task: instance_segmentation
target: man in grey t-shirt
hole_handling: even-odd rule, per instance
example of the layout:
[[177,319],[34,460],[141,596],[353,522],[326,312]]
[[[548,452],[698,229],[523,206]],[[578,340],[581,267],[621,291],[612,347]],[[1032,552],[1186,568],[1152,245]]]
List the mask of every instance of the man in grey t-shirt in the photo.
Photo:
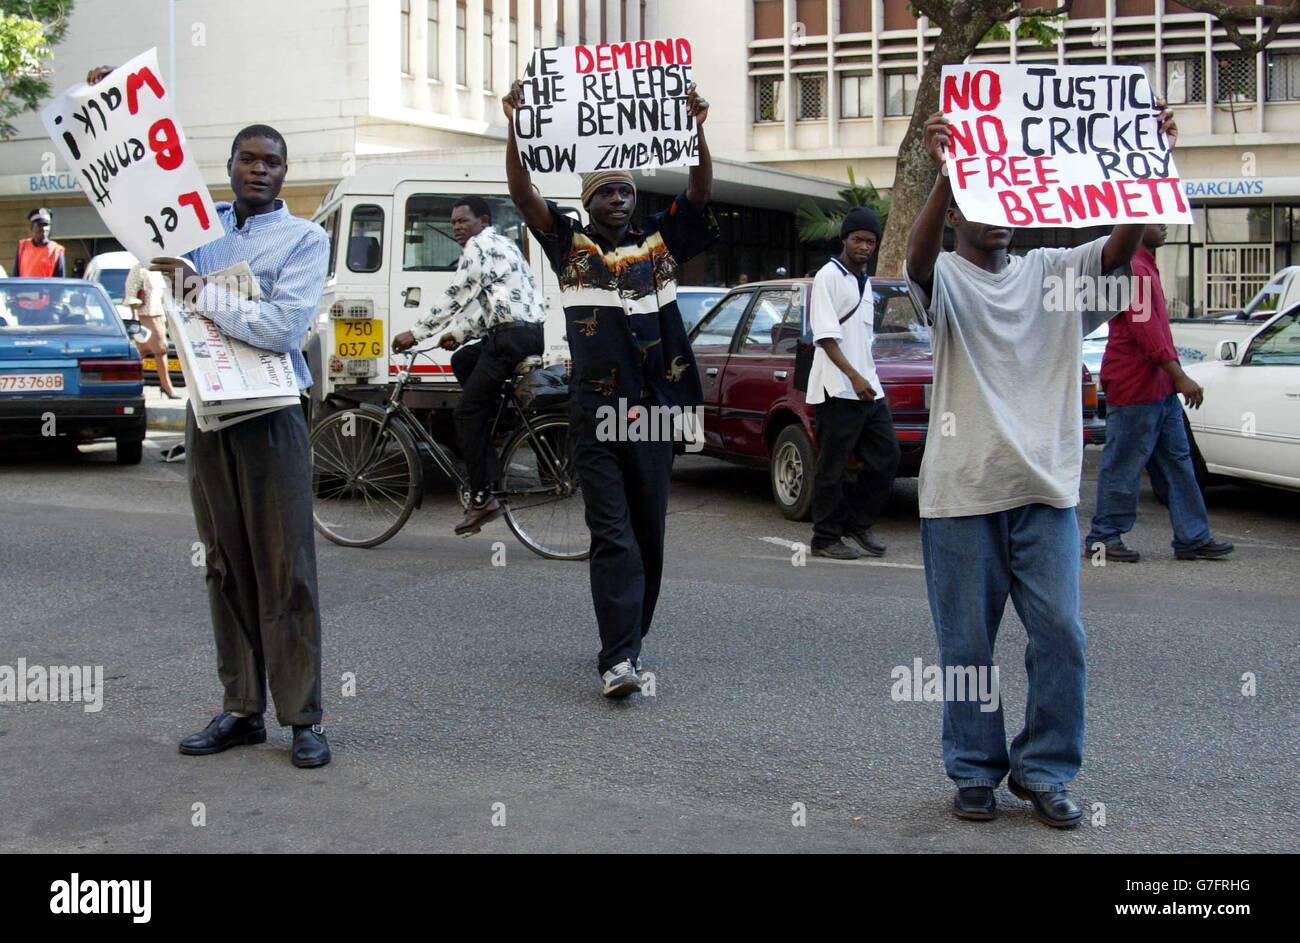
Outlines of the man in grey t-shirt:
[[[1145,226],[1117,225],[1109,236],[1071,249],[1036,249],[1021,257],[1009,257],[1010,229],[968,221],[956,207],[942,161],[949,141],[947,120],[935,113],[925,125],[924,144],[940,171],[908,238],[906,276],[932,318],[935,383],[919,487],[923,553],[929,599],[945,675],[989,676],[996,636],[1009,595],[1030,637],[1026,657],[1029,687],[1025,726],[1007,749],[1001,708],[969,698],[945,700],[942,751],[947,773],[957,786],[953,812],[964,819],[987,820],[995,816],[994,789],[1009,772],[1012,793],[1033,803],[1035,816],[1050,826],[1074,827],[1082,810],[1066,789],[1082,763],[1086,690],[1085,637],[1079,613],[1079,532],[1076,518],[1082,457],[1081,338],[1117,310],[1080,312],[1074,298],[1079,284],[1090,283],[1094,299],[1104,296],[1102,276],[1126,276]],[[956,252],[941,252],[945,222],[956,230]],[[1162,112],[1159,129],[1172,141],[1177,137],[1171,114]]]

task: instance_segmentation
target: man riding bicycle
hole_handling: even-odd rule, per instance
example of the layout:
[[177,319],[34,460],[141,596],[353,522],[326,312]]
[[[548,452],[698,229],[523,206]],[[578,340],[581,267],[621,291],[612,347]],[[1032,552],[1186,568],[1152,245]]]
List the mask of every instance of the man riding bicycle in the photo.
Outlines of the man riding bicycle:
[[450,363],[463,391],[453,414],[458,440],[467,468],[472,501],[455,533],[464,536],[473,534],[503,511],[500,502],[491,494],[499,485],[501,468],[491,437],[492,418],[499,407],[503,385],[523,359],[543,353],[545,308],[531,271],[516,243],[493,227],[490,206],[479,196],[467,196],[453,205],[451,217],[452,236],[464,247],[453,281],[438,304],[410,330],[395,336],[391,346],[398,353],[441,331],[440,347],[455,352]]

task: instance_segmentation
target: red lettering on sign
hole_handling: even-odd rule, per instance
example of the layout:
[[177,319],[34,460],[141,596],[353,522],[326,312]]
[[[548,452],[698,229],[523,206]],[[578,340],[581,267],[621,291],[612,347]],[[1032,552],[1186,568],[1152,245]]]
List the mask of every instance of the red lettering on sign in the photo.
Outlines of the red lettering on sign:
[[997,193],[1009,223],[1014,226],[1021,226],[1028,225],[1033,219],[1032,214],[1024,207],[1016,192],[1003,190]]
[[164,170],[175,170],[183,164],[184,157],[177,130],[171,119],[163,118],[155,122],[149,129],[149,146],[154,153],[157,164]]
[[210,221],[201,197],[197,191],[192,191],[180,195],[177,200],[179,205],[192,208],[203,230],[210,229]]
[[127,77],[126,89],[128,110],[131,115],[135,115],[138,111],[138,93],[143,86],[147,85],[157,98],[161,100],[164,96],[164,91],[159,81],[150,69],[146,67]]
[[970,108],[972,103],[978,111],[991,111],[1000,103],[1001,97],[1000,78],[997,73],[990,70],[981,70],[975,73],[967,72],[959,76],[951,75],[944,77],[942,110],[946,113],[952,112],[954,103],[961,111]]

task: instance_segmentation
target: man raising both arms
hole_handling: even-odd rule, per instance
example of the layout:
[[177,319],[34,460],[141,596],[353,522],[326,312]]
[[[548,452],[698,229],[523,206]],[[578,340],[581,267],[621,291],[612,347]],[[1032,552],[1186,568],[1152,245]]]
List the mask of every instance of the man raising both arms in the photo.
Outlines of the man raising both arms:
[[[937,112],[925,125],[924,144],[940,170],[909,235],[905,273],[932,320],[935,384],[919,488],[923,562],[944,673],[992,670],[994,645],[1008,594],[1026,628],[1028,689],[1025,726],[1007,749],[1001,710],[971,699],[945,701],[942,746],[947,775],[956,783],[955,815],[982,821],[995,817],[994,789],[1008,773],[1011,792],[1032,803],[1035,816],[1054,828],[1077,826],[1083,812],[1067,791],[1082,762],[1086,695],[1085,637],[1079,609],[1078,500],[1082,459],[1081,338],[1117,312],[1081,314],[1074,303],[1048,310],[1048,282],[1072,270],[1084,279],[1127,270],[1144,234],[1143,225],[1118,225],[1110,235],[1071,249],[1038,248],[1020,257],[1009,257],[1010,228],[968,221],[956,206],[943,163],[949,140],[948,122]],[[945,221],[956,230],[956,252],[942,252]],[[1162,112],[1158,127],[1172,141],[1177,137],[1172,115]]]
[[665,524],[673,450],[672,441],[607,441],[597,437],[596,410],[605,404],[626,412],[630,421],[636,410],[656,406],[691,408],[703,403],[700,382],[676,300],[677,268],[716,239],[717,227],[707,207],[712,183],[711,161],[702,129],[709,106],[692,87],[687,97],[688,113],[698,129],[698,164],[690,168],[688,187],[669,208],[632,224],[637,192],[630,171],[607,171],[583,175],[582,200],[591,220],[584,228],[538,195],[518,155],[513,126],[514,107],[522,101],[522,82],[516,82],[502,102],[510,129],[506,149],[506,168],[511,198],[542,246],[559,279],[573,364],[570,404],[571,437],[591,538],[591,591],[602,644],[598,664],[605,696],[624,696],[640,688],[640,647],[654,615],[663,565]]

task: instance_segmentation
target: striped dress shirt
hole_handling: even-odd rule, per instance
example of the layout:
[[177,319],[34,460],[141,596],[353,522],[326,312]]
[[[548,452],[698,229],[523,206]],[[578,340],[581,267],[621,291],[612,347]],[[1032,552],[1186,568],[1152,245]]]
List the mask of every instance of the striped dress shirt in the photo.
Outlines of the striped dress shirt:
[[261,299],[247,300],[216,284],[207,284],[198,295],[194,309],[214,322],[224,333],[262,349],[290,355],[300,392],[312,386],[312,378],[300,346],[319,308],[328,269],[329,238],[318,224],[293,216],[282,201],[277,199],[274,211],[250,216],[238,227],[233,203],[217,202],[217,215],[226,235],[185,255],[203,276],[245,261],[259,282]]

